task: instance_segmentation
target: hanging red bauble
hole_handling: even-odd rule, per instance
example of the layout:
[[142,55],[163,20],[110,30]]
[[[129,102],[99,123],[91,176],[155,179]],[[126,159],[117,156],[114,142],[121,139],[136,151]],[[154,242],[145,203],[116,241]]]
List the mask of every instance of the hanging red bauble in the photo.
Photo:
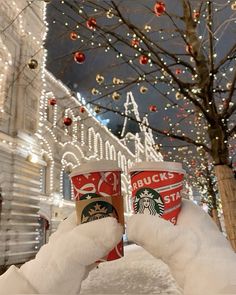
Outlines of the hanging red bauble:
[[146,55],[141,55],[139,58],[139,63],[143,65],[147,64],[149,59]]
[[176,69],[175,71],[176,75],[178,75],[182,73],[182,70],[180,69]]
[[194,20],[198,20],[200,16],[200,12],[198,11],[194,11],[193,14],[193,18]]
[[133,47],[137,47],[139,44],[139,40],[137,39],[132,39],[131,42],[131,46]]
[[82,114],[83,113],[85,112],[85,108],[82,106],[80,106],[79,110]]
[[73,31],[73,32],[70,33],[70,39],[74,41],[77,40],[78,36],[78,34],[77,33]]
[[78,63],[80,64],[84,62],[86,57],[85,58],[85,54],[83,52],[77,51],[79,52],[75,52],[74,55],[74,60]]
[[154,11],[157,16],[160,16],[164,13],[166,8],[164,2],[162,2],[158,1],[154,6]]
[[97,23],[95,18],[92,17],[88,19],[86,23],[88,29],[93,30],[97,27],[96,26]]
[[69,126],[72,124],[72,119],[68,117],[65,117],[63,120],[64,125]]
[[150,105],[149,107],[149,111],[152,112],[156,112],[157,110],[157,106],[155,105]]
[[48,101],[49,105],[53,106],[56,105],[56,101],[57,103],[56,98],[50,98]]

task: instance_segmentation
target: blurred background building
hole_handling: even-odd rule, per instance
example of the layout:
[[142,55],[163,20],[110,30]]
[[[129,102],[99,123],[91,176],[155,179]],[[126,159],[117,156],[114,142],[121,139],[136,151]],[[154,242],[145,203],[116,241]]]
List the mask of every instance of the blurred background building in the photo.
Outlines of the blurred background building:
[[[79,93],[74,93],[53,76],[45,67],[47,53],[43,46],[47,30],[45,25],[46,1],[36,1],[32,3],[25,0],[14,2],[0,0],[1,5],[0,66],[0,205],[0,266],[4,269],[7,265],[22,263],[34,257],[42,244],[46,242],[50,233],[54,231],[60,221],[67,217],[74,208],[73,195],[69,175],[74,167],[86,161],[105,159],[115,160],[122,169],[122,191],[124,198],[125,215],[130,214],[132,210],[129,189],[129,182],[128,169],[134,163],[142,160],[153,161],[159,161],[163,159],[154,140],[146,118],[141,118],[143,124],[139,124],[135,133],[130,133],[126,126],[129,122],[125,121],[122,129],[123,139],[119,139],[115,136],[93,115],[100,111],[83,107],[83,99]],[[126,110],[130,116],[139,116],[138,109],[133,94],[127,92]]]

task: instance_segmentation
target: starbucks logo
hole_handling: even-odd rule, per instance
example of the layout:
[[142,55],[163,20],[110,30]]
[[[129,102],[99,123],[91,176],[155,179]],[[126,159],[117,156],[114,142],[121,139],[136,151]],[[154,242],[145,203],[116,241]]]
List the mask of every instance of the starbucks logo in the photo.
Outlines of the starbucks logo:
[[96,220],[107,217],[114,217],[117,219],[118,219],[118,215],[116,210],[110,203],[103,201],[96,201],[87,205],[83,210],[81,216],[81,223],[84,223]]
[[136,213],[149,213],[147,214],[162,216],[164,212],[164,204],[163,202],[160,194],[154,190],[150,188],[142,188],[137,191],[136,194],[134,202],[134,209]]

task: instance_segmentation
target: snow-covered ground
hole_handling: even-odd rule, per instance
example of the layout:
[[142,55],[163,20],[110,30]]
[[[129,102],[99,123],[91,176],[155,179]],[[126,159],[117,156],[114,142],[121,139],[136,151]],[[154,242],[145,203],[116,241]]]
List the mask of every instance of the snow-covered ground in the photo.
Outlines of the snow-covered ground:
[[170,274],[167,266],[161,261],[156,259],[140,247],[135,245],[130,245],[125,247],[125,256],[121,259],[100,264],[99,267],[91,271],[87,279],[82,283],[81,294],[151,294],[174,295],[178,295],[182,294],[180,289],[178,288]]

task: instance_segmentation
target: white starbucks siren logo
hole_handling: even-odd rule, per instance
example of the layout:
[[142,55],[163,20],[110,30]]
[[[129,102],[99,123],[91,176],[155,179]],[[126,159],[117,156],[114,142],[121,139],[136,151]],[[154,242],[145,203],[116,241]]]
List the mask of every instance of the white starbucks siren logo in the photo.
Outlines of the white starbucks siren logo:
[[147,214],[162,216],[164,212],[164,204],[163,202],[160,194],[154,190],[150,188],[142,188],[137,191],[135,197],[134,203],[134,207],[135,213],[149,213]]

